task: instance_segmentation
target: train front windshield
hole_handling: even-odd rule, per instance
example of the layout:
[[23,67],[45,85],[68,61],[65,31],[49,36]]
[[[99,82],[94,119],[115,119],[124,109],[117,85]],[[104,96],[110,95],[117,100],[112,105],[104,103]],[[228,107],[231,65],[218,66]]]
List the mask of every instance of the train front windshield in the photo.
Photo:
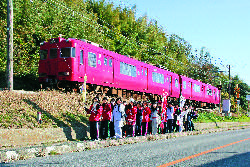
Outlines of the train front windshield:
[[61,58],[64,58],[75,57],[75,48],[71,47],[66,47],[68,48],[61,48],[60,55]]

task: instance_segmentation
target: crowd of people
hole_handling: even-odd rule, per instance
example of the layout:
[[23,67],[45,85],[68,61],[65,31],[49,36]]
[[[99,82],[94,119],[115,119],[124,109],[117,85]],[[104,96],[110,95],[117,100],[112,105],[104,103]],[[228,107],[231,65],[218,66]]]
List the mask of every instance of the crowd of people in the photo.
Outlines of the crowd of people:
[[157,101],[152,103],[149,101],[140,101],[136,102],[133,98],[130,99],[128,104],[119,97],[116,99],[112,98],[109,103],[107,97],[102,98],[102,103],[100,103],[99,97],[95,97],[92,104],[89,109],[85,108],[88,114],[90,114],[89,120],[90,124],[90,136],[92,140],[104,139],[111,138],[118,138],[140,136],[150,134],[156,135],[157,134],[162,134],[175,132],[190,131],[194,130],[194,126],[192,120],[193,118],[197,118],[197,114],[195,113],[194,108],[190,105],[186,105],[180,108],[179,104],[171,102],[166,103],[162,103],[162,101]]

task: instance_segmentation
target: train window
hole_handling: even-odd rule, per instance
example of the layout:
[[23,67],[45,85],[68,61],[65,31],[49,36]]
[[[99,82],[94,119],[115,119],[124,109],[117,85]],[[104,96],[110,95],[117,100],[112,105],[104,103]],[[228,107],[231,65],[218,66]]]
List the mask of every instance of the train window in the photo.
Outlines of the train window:
[[80,53],[80,64],[83,64],[83,50],[81,50]]
[[153,82],[164,84],[164,75],[159,73],[153,72],[152,73],[152,78]]
[[132,72],[131,68],[132,70],[132,66],[130,65],[128,65],[128,69],[127,69],[129,77],[130,76],[132,76],[131,70]]
[[101,65],[101,60],[98,60],[98,64]]
[[175,78],[175,87],[178,88],[179,83],[177,78],[176,80]]
[[142,77],[143,75],[143,68],[142,70]]
[[64,58],[75,57],[75,48],[69,47],[67,48],[61,48],[60,53],[61,58]]
[[147,70],[145,70],[145,76],[147,76]]
[[107,62],[108,60],[105,56],[104,58],[104,65],[107,66]]
[[50,51],[50,59],[52,59],[57,58],[57,49],[55,48],[51,48]]
[[122,62],[120,62],[120,73],[126,75],[134,77],[136,77],[136,67],[132,65]]
[[134,66],[132,66],[131,71],[132,77],[136,77],[137,76],[136,71],[136,67]]
[[200,92],[201,88],[200,89],[200,85],[194,84],[193,88],[195,92]]
[[207,95],[212,95],[212,90],[210,89],[207,90]]
[[75,57],[75,48],[71,48],[71,57]]
[[109,66],[112,67],[112,59],[109,59]]
[[91,67],[96,67],[96,54],[91,52],[88,52],[88,65]]
[[44,60],[47,59],[48,50],[40,50],[40,60]]
[[186,89],[186,81],[183,81],[183,89]]

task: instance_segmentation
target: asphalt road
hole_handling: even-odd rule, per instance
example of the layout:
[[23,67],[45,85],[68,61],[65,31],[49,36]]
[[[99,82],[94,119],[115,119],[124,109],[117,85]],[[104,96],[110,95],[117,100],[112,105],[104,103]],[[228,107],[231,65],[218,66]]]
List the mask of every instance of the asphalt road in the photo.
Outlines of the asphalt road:
[[[18,161],[13,163],[1,164],[3,166],[34,166],[38,167],[41,166],[58,166],[62,167],[69,166],[138,166],[158,166],[209,150],[215,148],[231,143],[250,138],[250,129],[242,129],[244,130],[227,131],[223,132],[206,134],[202,135],[181,137],[173,139],[133,144],[134,145],[126,145],[82,152],[78,153],[70,153],[46,157],[40,157],[24,161]],[[201,166],[210,167],[214,166],[233,167],[250,167],[250,140],[246,140],[241,142],[216,150],[182,162],[177,163],[172,166]]]

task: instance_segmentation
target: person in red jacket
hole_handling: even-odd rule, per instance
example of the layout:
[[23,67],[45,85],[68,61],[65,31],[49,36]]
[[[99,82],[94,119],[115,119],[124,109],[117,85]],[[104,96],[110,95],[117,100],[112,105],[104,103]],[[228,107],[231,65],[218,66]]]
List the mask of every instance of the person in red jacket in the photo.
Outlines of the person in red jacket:
[[147,106],[147,102],[145,101],[143,104],[142,120],[142,129],[141,127],[142,131],[142,135],[147,135],[148,131],[148,123],[150,120],[149,116],[151,112],[150,108]]
[[99,136],[99,124],[100,118],[102,114],[102,109],[103,111],[101,104],[100,106],[98,97],[96,97],[93,99],[93,103],[90,107],[90,109],[85,109],[87,110],[87,114],[90,114],[89,120],[90,124],[90,136],[92,140],[98,140]]
[[126,108],[126,112],[127,118],[126,116],[127,132],[127,136],[133,136],[134,138],[135,132],[135,125],[136,121],[137,107],[135,102],[133,98],[130,99],[130,104],[128,104]]
[[101,126],[100,130],[101,138],[105,139],[109,137],[109,133],[108,135],[109,129],[109,124],[111,119],[112,113],[112,109],[111,104],[108,103],[108,101],[107,97],[104,97],[103,100],[102,106],[103,110],[102,115]]

